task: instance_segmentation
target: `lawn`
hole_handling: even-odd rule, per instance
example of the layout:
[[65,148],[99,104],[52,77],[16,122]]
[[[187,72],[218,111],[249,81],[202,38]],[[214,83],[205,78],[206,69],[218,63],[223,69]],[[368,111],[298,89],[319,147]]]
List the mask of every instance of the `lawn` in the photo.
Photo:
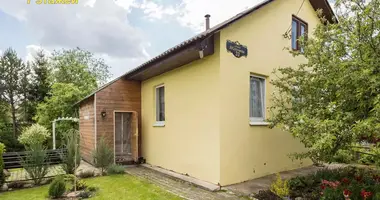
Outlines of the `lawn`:
[[[88,186],[94,186],[100,188],[95,197],[90,199],[97,200],[119,199],[124,200],[181,200],[181,198],[174,195],[165,191],[158,187],[143,180],[133,177],[129,175],[116,175],[112,176],[108,176],[86,179],[85,180]],[[48,185],[43,186],[29,189],[24,189],[10,192],[0,193],[0,199],[15,200],[34,200],[47,199],[46,197],[48,189]]]

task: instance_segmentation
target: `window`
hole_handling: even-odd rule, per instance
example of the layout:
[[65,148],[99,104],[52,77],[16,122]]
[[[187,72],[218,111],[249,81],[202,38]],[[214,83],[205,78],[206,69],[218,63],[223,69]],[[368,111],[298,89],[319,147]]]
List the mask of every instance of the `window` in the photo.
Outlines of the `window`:
[[264,122],[265,118],[265,78],[256,76],[251,76],[250,79],[250,122]]
[[293,16],[292,19],[292,31],[291,35],[292,49],[295,50],[301,50],[299,51],[303,52],[303,50],[300,46],[298,39],[302,36],[305,35],[306,38],[308,31],[308,26],[306,22],[302,20],[295,16]]
[[156,121],[158,125],[164,125],[165,117],[165,88],[162,84],[161,86],[156,87]]

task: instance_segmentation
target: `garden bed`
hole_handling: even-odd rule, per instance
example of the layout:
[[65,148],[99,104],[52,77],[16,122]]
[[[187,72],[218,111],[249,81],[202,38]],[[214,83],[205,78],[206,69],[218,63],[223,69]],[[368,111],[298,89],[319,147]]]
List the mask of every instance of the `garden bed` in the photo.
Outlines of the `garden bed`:
[[[298,199],[317,200],[321,199],[326,200],[343,200],[347,199],[356,200],[380,200],[380,173],[376,170],[367,168],[345,167],[346,168],[332,169],[323,169],[316,172],[316,173],[305,176],[298,176],[287,181],[279,190],[282,191],[287,191],[287,196],[291,199]],[[278,200],[284,199],[279,197],[273,189],[269,190],[261,191],[254,197],[261,200],[268,200],[272,199],[275,200],[280,199]]]

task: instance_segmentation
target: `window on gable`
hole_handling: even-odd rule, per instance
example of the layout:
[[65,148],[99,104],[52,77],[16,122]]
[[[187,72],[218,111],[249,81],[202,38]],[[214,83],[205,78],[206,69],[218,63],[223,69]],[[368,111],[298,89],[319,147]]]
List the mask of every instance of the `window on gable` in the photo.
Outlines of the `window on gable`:
[[253,122],[264,122],[265,118],[265,78],[256,76],[251,76],[250,79],[250,121]]
[[156,121],[159,122],[164,122],[165,120],[165,88],[163,85],[161,86],[156,87]]
[[302,36],[307,36],[308,30],[308,26],[306,22],[295,16],[293,16],[292,19],[292,26],[291,41],[292,49],[295,50],[301,50],[299,51],[303,52],[303,50],[300,45],[298,39]]

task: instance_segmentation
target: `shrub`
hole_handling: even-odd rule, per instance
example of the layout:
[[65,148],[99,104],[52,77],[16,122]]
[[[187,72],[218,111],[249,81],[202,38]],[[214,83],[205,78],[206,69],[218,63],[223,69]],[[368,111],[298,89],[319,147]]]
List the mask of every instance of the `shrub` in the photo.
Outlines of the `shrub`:
[[282,180],[282,179],[279,173],[276,176],[276,180],[275,182],[271,184],[270,190],[278,196],[283,198],[289,196],[289,188],[288,181],[286,180]]
[[51,184],[50,184],[48,193],[49,197],[54,198],[58,198],[62,197],[66,190],[66,184],[62,176],[59,176],[55,178]]
[[99,168],[101,168],[101,173],[103,176],[104,171],[108,168],[108,166],[114,162],[114,157],[113,150],[110,148],[109,148],[104,139],[105,138],[101,138],[101,139],[97,145],[97,147],[95,150],[92,155],[94,160],[95,166]]
[[123,174],[125,173],[125,169],[124,167],[120,165],[113,164],[111,165],[107,168],[107,174]]
[[30,178],[34,181],[35,185],[40,185],[43,179],[46,175],[48,172],[49,165],[46,163],[47,155],[45,149],[42,144],[38,143],[31,143],[31,145],[27,147],[28,152],[26,154],[25,158],[21,158],[21,162],[23,167],[28,174]]
[[3,171],[4,169],[4,163],[2,155],[5,151],[5,145],[1,143],[0,144],[0,187],[2,186],[5,181],[5,175]]
[[18,139],[20,143],[25,145],[26,146],[33,146],[37,144],[43,144],[49,137],[50,139],[50,134],[46,128],[38,124],[33,124],[33,125],[25,129],[24,130]]
[[80,158],[79,141],[79,134],[78,130],[72,129],[68,131],[67,131],[65,135],[65,142],[64,147],[68,148],[67,149],[67,154],[61,154],[61,157],[64,163],[63,167],[64,171],[68,174],[74,174],[76,170],[80,163],[81,157]]
[[[82,180],[78,179],[76,182],[76,188],[77,192],[79,190],[83,190],[87,188],[87,184]],[[74,191],[75,189],[74,183],[73,181],[73,186],[70,191]]]
[[86,170],[88,171],[82,171],[77,175],[81,178],[87,178],[94,177],[95,176],[95,172],[91,170]]

